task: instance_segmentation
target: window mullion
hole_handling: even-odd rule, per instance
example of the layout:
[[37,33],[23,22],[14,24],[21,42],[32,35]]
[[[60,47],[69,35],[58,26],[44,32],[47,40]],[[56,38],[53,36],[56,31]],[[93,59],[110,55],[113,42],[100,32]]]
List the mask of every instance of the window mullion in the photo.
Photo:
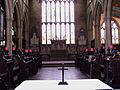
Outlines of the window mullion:
[[69,41],[70,39],[70,45],[71,43],[71,27],[70,29],[71,24],[71,20],[70,19],[71,17],[70,12],[71,14],[70,7],[70,2],[72,1],[69,1],[69,29],[70,27],[69,31],[70,30],[69,33],[70,31],[69,35],[70,33],[69,37],[70,35]]
[[52,6],[51,8],[52,4],[50,0],[50,8],[49,6],[50,10],[50,24],[52,21]]
[[47,43],[47,23],[45,23],[45,27],[46,35],[45,33],[46,37],[46,45]]
[[47,9],[47,1],[45,1],[46,6],[45,4],[46,8],[45,6],[46,14],[46,20],[45,24],[46,36],[46,45],[47,43],[47,12],[48,14]]
[[60,14],[59,12],[60,16],[60,40],[61,38],[61,25],[62,21],[61,23],[62,19],[61,16],[62,18],[61,13],[61,2],[63,1],[60,1],[60,6],[59,4],[60,8]]
[[[64,0],[64,23],[63,24],[65,25],[66,19],[66,2]],[[65,27],[64,28],[63,30],[65,30]],[[62,35],[61,34],[61,36],[62,36]]]
[[70,30],[69,28],[70,35],[70,39],[69,37],[70,43],[71,45],[71,25],[73,24],[70,24],[69,26]]
[[[56,9],[57,11],[56,6],[56,0],[54,1],[55,5],[55,23],[54,21],[55,27],[55,31],[54,29],[55,32],[54,33],[56,37],[56,22],[55,24],[56,20]],[[55,40],[55,37],[54,38]]]
[[55,5],[55,23],[56,21],[56,1],[54,1]]
[[64,0],[64,24],[66,21],[66,5]]

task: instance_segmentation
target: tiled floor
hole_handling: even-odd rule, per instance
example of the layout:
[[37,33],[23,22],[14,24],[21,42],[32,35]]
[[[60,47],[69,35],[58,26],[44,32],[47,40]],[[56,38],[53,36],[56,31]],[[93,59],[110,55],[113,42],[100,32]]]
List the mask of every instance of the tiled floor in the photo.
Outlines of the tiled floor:
[[[39,69],[38,73],[34,76],[30,77],[30,79],[35,80],[61,80],[61,73],[62,75],[61,70],[57,70],[61,67],[43,67]],[[89,77],[86,76],[82,73],[81,73],[79,69],[75,67],[66,67],[64,67],[69,69],[67,70],[65,70],[65,80],[80,79],[86,79]]]

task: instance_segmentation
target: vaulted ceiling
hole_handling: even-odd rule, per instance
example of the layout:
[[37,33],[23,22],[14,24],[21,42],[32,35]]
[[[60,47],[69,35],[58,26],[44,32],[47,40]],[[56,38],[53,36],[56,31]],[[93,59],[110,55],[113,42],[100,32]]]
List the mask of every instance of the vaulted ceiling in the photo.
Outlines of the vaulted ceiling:
[[113,0],[112,7],[112,14],[115,18],[116,17],[120,18],[120,0]]

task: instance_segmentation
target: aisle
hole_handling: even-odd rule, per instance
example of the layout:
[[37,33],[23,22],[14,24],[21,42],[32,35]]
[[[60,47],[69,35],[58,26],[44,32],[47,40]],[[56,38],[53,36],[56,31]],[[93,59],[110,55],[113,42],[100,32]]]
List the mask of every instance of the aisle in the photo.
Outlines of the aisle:
[[[60,80],[61,78],[61,70],[59,70],[57,69],[61,67],[42,67],[44,68],[40,68],[38,72],[35,76],[30,77],[30,79],[35,80]],[[66,67],[64,67],[69,69],[67,70],[65,70],[65,80],[70,80],[83,79],[87,79],[88,77],[82,73],[81,73],[79,69],[75,67]]]

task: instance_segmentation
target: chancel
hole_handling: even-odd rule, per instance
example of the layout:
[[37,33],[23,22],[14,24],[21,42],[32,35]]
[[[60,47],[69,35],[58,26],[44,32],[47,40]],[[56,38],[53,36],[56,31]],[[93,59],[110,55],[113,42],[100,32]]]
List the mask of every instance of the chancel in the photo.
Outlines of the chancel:
[[37,89],[35,90],[48,89],[54,90],[62,89],[66,90],[68,89],[75,90],[76,86],[79,90],[105,89],[120,89],[120,0],[0,0],[0,90],[18,90]]

